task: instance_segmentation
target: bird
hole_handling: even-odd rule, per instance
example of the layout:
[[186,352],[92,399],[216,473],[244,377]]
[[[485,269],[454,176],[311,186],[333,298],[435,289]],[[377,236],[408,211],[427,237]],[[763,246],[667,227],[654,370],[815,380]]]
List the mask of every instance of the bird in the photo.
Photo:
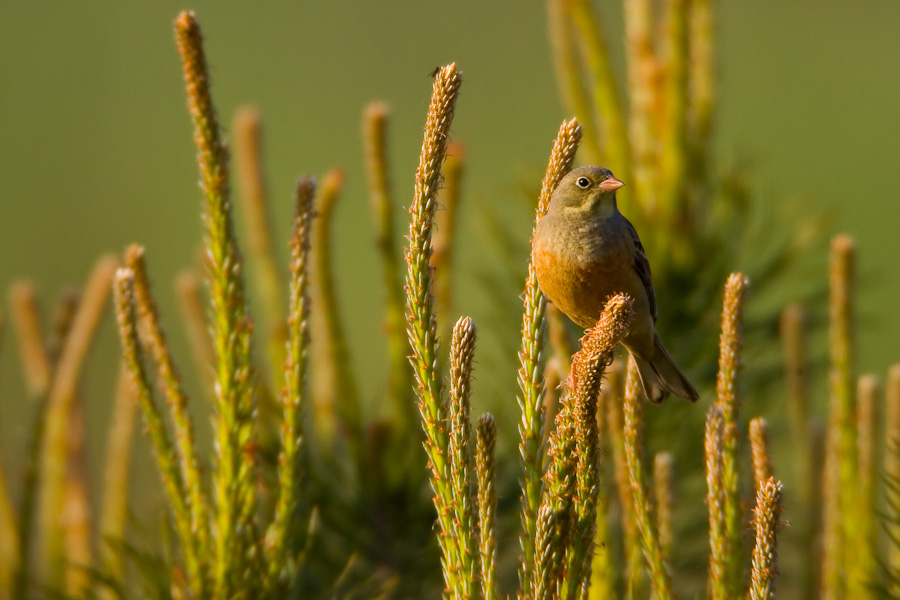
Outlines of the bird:
[[576,324],[587,329],[596,324],[608,299],[615,294],[627,294],[633,301],[635,317],[622,343],[634,358],[645,395],[652,403],[659,404],[671,394],[694,402],[700,398],[697,390],[675,364],[656,333],[657,303],[647,255],[635,229],[617,207],[616,191],[624,185],[610,170],[597,166],[584,166],[572,170],[563,177],[552,194],[546,213],[536,224],[532,241],[532,259],[537,281],[542,293]]

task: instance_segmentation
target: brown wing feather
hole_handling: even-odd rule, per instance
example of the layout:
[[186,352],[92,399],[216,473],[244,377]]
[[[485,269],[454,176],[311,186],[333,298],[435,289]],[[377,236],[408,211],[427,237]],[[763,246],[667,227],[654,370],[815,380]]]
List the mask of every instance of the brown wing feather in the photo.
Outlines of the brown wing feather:
[[635,229],[627,219],[625,219],[632,240],[634,244],[634,260],[633,265],[641,280],[645,289],[648,300],[650,312],[655,323],[657,316],[657,308],[655,295],[649,262],[644,248]]

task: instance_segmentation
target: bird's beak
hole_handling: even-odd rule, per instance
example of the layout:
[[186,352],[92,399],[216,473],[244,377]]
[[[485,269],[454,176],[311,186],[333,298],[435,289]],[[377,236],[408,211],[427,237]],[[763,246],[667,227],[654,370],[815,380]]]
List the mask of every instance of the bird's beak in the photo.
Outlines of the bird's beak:
[[599,184],[598,188],[604,191],[610,192],[618,189],[625,184],[613,176],[611,176]]

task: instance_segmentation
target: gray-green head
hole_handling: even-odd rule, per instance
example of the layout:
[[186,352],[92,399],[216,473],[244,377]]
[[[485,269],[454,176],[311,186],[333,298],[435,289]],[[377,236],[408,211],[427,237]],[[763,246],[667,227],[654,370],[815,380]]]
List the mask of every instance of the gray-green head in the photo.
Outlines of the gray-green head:
[[553,194],[547,211],[560,211],[582,213],[597,216],[602,216],[616,209],[616,190],[625,185],[615,178],[610,170],[597,166],[584,166],[572,170],[562,179]]

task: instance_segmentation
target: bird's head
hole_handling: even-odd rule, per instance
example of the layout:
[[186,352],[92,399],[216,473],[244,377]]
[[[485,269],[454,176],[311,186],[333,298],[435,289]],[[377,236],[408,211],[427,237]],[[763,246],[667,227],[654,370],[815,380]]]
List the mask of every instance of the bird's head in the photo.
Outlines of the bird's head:
[[611,171],[605,168],[596,166],[584,166],[572,170],[561,180],[553,194],[548,210],[595,216],[605,216],[616,210],[616,191],[624,185],[621,181],[614,177]]

